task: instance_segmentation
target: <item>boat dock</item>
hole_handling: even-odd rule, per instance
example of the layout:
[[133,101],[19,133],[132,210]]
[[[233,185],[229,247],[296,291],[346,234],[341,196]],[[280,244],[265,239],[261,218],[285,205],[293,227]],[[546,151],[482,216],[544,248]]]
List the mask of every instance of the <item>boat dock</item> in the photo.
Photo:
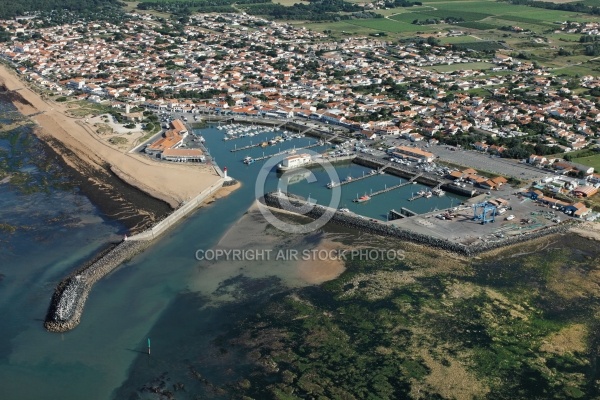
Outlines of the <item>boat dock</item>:
[[375,171],[372,171],[372,172],[368,174],[364,174],[361,176],[354,178],[349,176],[346,180],[339,182],[331,182],[326,186],[330,189],[334,189],[332,188],[338,187],[362,180],[376,175]]
[[426,196],[428,192],[424,191],[421,193],[416,194],[418,195],[414,195],[408,199],[408,201],[412,201],[416,200],[420,198],[426,197]]
[[387,187],[381,190],[374,192],[373,192],[369,195],[371,198],[378,195],[406,186],[414,183],[422,174],[418,174],[414,176],[411,179],[406,182],[400,183],[400,184],[389,187]]
[[[313,144],[302,147],[295,148],[282,151],[276,153],[253,158],[253,162],[259,161],[276,156],[278,156],[284,154],[288,154],[290,151],[295,150],[297,151],[311,148],[322,145],[321,141]],[[303,166],[308,166],[312,164],[306,164]]]
[[[371,177],[375,176],[382,173],[387,168],[393,164],[389,163],[382,166],[375,171],[375,170],[368,174],[363,174],[362,176],[354,178],[352,177],[340,182],[331,182],[326,186],[330,189],[331,189],[351,183],[355,182]],[[412,182],[413,180],[408,181]]]
[[238,148],[236,146],[235,148],[230,150],[230,152],[235,152],[245,150],[252,148],[258,147],[262,146],[262,142],[255,144],[253,144],[249,145]]

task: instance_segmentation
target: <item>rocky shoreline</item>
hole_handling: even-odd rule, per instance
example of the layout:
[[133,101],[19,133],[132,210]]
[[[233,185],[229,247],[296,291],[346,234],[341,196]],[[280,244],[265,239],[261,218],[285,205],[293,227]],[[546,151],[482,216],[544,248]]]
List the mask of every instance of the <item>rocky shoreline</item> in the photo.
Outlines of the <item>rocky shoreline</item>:
[[127,260],[142,252],[150,243],[145,241],[124,241],[117,244],[112,244],[101,252],[93,259],[61,281],[56,287],[45,321],[44,325],[47,330],[53,332],[65,332],[74,328],[79,324],[85,303],[92,287],[96,282],[107,275]]
[[[349,228],[355,229],[364,232],[384,236],[397,238],[411,242],[456,253],[465,256],[475,256],[481,253],[502,247],[524,242],[552,234],[566,233],[573,224],[565,223],[541,229],[532,233],[519,235],[486,242],[467,245],[414,232],[399,228],[395,226],[372,221],[356,215],[337,211],[333,212],[325,207],[313,204],[311,210],[304,215],[313,219],[317,219],[327,212],[332,214],[330,222]],[[306,206],[306,201],[302,197],[287,193],[288,202],[282,202],[279,193],[272,192],[265,195],[261,200],[268,206],[290,212],[295,212],[290,205],[295,207]]]

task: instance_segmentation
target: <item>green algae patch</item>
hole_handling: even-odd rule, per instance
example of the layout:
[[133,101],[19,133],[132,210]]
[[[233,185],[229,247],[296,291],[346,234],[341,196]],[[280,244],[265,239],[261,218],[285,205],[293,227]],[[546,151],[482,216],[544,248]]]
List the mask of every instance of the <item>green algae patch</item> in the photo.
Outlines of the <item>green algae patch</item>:
[[349,261],[341,277],[320,286],[288,291],[272,297],[260,314],[246,320],[225,340],[249,357],[259,371],[241,380],[233,391],[238,395],[253,398],[439,398],[474,399],[497,398],[588,398],[599,395],[595,365],[600,334],[595,322],[600,312],[600,292],[592,290],[598,285],[600,251],[591,241],[560,236],[547,239],[541,246],[524,244],[473,260],[445,257],[428,249],[412,252],[415,247],[401,243],[387,243],[394,248],[407,249],[405,260],[391,262]]

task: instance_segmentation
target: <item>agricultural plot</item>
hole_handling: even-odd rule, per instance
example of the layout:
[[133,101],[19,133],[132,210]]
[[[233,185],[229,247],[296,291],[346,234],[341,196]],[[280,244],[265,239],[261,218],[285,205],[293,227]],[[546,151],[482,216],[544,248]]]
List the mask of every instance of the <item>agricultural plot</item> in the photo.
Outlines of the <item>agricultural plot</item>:
[[409,23],[401,22],[389,19],[371,19],[369,20],[355,20],[351,22],[352,25],[356,25],[368,28],[375,30],[395,33],[406,32],[410,32],[429,31],[434,29],[435,25],[431,26],[425,25],[417,25]]
[[557,27],[557,24],[555,24],[551,22],[542,21],[531,18],[519,16],[517,15],[503,15],[497,17],[498,19],[513,22],[523,23],[528,24],[545,26],[550,27]]
[[488,17],[492,16],[492,14],[460,10],[448,10],[441,8],[437,10],[426,11],[422,11],[422,13],[426,14],[438,19],[454,18],[457,19],[461,18],[465,21],[478,21]]
[[497,29],[498,27],[497,25],[493,25],[488,23],[476,21],[467,21],[463,22],[460,22],[455,25],[470,29],[484,30]]
[[407,12],[409,13],[405,13],[394,15],[389,17],[389,19],[393,19],[393,20],[405,23],[412,23],[415,19],[423,21],[425,20],[435,18],[423,12]]

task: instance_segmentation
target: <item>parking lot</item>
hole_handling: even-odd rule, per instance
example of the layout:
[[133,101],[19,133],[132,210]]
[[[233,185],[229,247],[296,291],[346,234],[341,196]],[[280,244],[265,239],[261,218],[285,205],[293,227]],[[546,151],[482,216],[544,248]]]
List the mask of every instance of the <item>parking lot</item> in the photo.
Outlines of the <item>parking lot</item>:
[[[460,149],[452,150],[447,146],[442,144],[426,147],[426,143],[418,142],[415,147],[434,153],[442,161],[464,166],[491,173],[516,178],[522,180],[537,180],[549,175],[549,173],[532,166],[525,164],[521,164],[515,160],[496,157],[492,157],[488,154],[478,152],[470,150],[462,150]],[[395,138],[386,140],[386,144],[391,145],[405,145],[410,146],[416,144],[408,140]]]

